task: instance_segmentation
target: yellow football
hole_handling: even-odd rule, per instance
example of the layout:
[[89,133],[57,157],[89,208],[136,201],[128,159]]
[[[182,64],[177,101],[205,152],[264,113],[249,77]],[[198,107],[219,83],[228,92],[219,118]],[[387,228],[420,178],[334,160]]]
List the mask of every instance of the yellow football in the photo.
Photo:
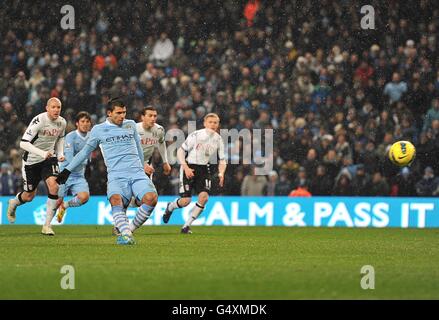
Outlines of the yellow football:
[[415,147],[411,142],[407,141],[398,141],[393,144],[389,150],[389,158],[391,162],[398,166],[402,166],[401,167],[410,165],[413,161],[415,157],[416,153],[416,149]]

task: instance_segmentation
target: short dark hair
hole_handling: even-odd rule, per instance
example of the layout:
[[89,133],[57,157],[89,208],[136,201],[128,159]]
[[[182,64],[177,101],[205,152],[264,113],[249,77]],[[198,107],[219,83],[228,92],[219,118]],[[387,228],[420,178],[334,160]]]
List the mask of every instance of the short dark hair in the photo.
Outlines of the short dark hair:
[[110,99],[107,106],[107,111],[114,111],[115,107],[120,107],[125,108],[126,106],[122,98],[120,97],[116,97],[111,99]]
[[147,106],[143,109],[143,110],[142,114],[145,115],[146,115],[146,112],[149,111],[153,111],[157,112],[157,109],[154,107],[150,105],[149,105]]
[[82,111],[78,113],[75,118],[75,123],[79,122],[82,118],[85,118],[89,120],[90,121],[91,121],[91,117],[89,113],[85,111]]

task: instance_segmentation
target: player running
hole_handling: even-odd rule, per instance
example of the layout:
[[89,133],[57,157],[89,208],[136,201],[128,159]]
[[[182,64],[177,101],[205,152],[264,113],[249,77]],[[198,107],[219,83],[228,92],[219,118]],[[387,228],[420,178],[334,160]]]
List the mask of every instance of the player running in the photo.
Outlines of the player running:
[[[132,233],[144,223],[152,213],[157,202],[157,192],[152,182],[144,172],[143,163],[144,159],[139,136],[136,130],[136,123],[132,120],[126,120],[126,107],[121,99],[115,98],[109,101],[107,112],[108,118],[104,123],[94,126],[90,133],[90,137],[81,151],[73,158],[71,162],[59,175],[57,179],[58,183],[62,184],[66,182],[71,172],[83,163],[97,146],[100,147],[108,172],[107,196],[111,204],[115,226],[120,230],[121,234],[117,239],[117,244],[126,245],[136,244]],[[126,208],[132,196],[142,202],[131,224],[126,214]]]
[[[79,207],[86,203],[89,199],[90,195],[89,190],[89,186],[85,178],[85,169],[88,159],[87,159],[72,172],[65,184],[59,186],[59,190],[58,195],[61,201],[56,218],[59,223],[61,223],[65,214],[67,208],[72,207]],[[85,145],[89,137],[89,132],[91,128],[91,117],[89,113],[81,110],[77,115],[75,120],[76,130],[66,135],[64,147],[65,157],[65,161],[61,163],[60,168],[62,171],[70,163],[75,155],[78,154]],[[70,193],[75,197],[66,202],[62,199]]]
[[160,125],[156,123],[157,117],[157,111],[153,106],[148,106],[143,110],[142,121],[136,124],[136,129],[140,136],[144,157],[144,168],[147,175],[151,177],[153,172],[155,171],[151,164],[151,158],[156,147],[159,151],[163,162],[163,172],[165,175],[169,175],[171,171],[171,167],[168,162],[164,128]]
[[47,101],[46,112],[35,116],[27,128],[20,142],[20,147],[24,150],[22,167],[23,185],[23,192],[18,193],[16,197],[8,201],[7,218],[10,223],[14,223],[16,219],[16,208],[21,205],[34,199],[39,182],[44,179],[48,192],[48,197],[46,209],[46,221],[40,233],[51,236],[56,235],[52,229],[51,224],[57,206],[58,194],[58,185],[55,178],[59,174],[58,161],[64,161],[64,137],[66,125],[65,119],[60,116],[61,108],[61,101],[57,98],[51,98]]
[[198,200],[181,230],[181,233],[188,234],[192,233],[190,226],[202,212],[208,200],[209,194],[211,187],[211,170],[210,163],[219,159],[218,170],[219,184],[221,188],[224,184],[224,175],[226,168],[226,162],[224,152],[224,143],[222,138],[217,132],[220,120],[217,114],[213,113],[208,113],[204,119],[204,129],[198,130],[190,134],[186,140],[177,151],[177,157],[180,163],[180,198],[167,204],[167,207],[163,216],[163,222],[168,223],[173,211],[178,208],[186,207],[191,201],[192,189],[198,194]]

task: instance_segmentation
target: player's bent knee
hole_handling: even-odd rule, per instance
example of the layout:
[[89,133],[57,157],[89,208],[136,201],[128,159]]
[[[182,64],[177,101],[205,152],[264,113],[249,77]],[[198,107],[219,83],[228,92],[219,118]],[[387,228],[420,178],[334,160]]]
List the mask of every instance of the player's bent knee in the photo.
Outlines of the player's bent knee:
[[54,177],[51,177],[46,180],[47,187],[50,194],[57,194],[58,192],[59,187]]
[[87,201],[88,203],[88,201],[90,197],[88,193],[83,193],[85,194],[78,194],[78,197],[81,203],[81,204],[85,204]]
[[178,201],[180,206],[185,207],[190,204],[191,200],[191,198],[190,197],[187,197],[179,199],[179,201]]
[[36,193],[36,191],[32,191],[34,192],[23,192],[21,195],[22,200],[26,202],[28,202],[32,201],[35,197]]
[[119,195],[114,195],[112,196],[111,196],[109,200],[111,205],[114,206],[123,206],[123,204],[122,197]]
[[155,206],[156,205],[158,200],[158,197],[157,193],[153,192],[150,192],[145,194],[142,200],[143,200],[143,202],[151,206]]

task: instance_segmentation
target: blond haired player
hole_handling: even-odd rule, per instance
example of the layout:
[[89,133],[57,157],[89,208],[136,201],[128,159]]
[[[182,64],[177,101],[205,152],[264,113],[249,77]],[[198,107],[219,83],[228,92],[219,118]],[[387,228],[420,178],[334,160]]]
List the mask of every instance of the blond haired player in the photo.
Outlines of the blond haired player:
[[220,187],[224,186],[224,175],[226,168],[226,162],[224,152],[224,143],[222,138],[217,132],[219,127],[220,119],[216,113],[208,113],[204,119],[204,129],[198,130],[190,134],[186,140],[178,150],[177,155],[180,165],[180,198],[172,202],[168,203],[163,219],[164,223],[168,223],[173,211],[178,208],[186,207],[191,202],[192,190],[198,194],[198,200],[189,217],[181,230],[181,233],[188,234],[192,233],[190,226],[202,212],[208,200],[211,187],[211,163],[218,160],[218,174]]

